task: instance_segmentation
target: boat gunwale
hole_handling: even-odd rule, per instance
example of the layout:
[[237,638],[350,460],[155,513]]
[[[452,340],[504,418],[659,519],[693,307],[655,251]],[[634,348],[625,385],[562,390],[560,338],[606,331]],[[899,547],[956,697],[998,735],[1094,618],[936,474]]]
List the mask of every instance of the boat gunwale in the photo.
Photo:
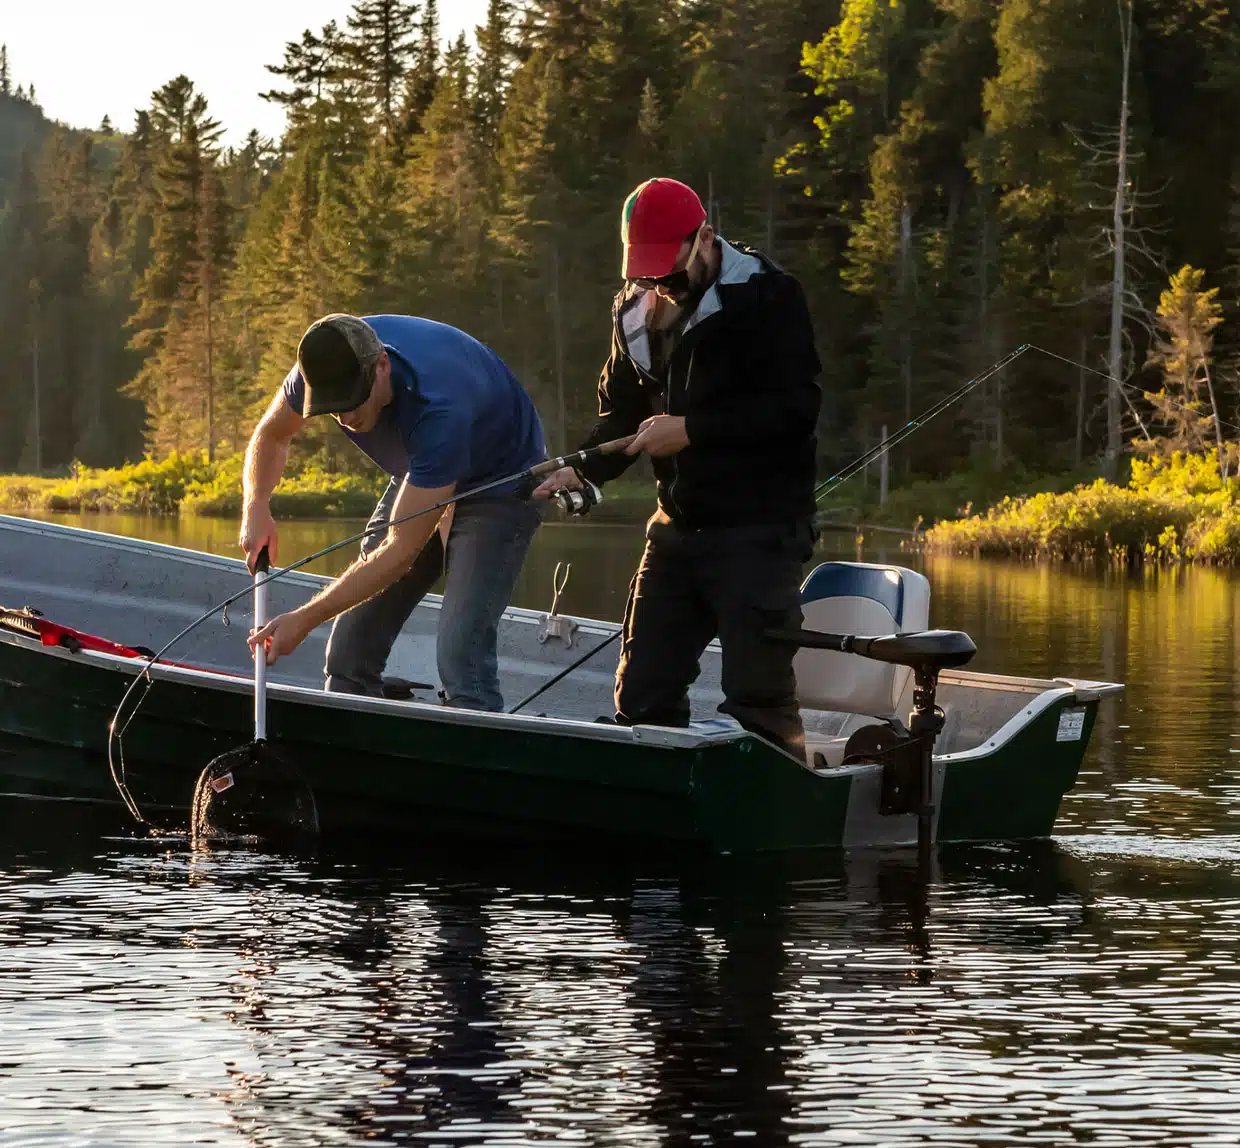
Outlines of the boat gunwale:
[[[44,537],[71,534],[79,541],[105,548],[157,554],[191,566],[208,566],[249,577],[249,571],[242,559],[182,547],[43,520],[0,514],[0,529],[13,528]],[[1125,688],[1123,684],[1066,677],[1044,678],[986,673],[964,669],[946,669],[939,674],[939,685],[959,685],[982,689],[1022,689],[1028,692],[1037,692],[1063,685],[1073,686],[1084,701],[1118,694]],[[573,622],[581,633],[602,637],[612,635],[622,628],[621,623],[575,615],[557,615]],[[298,570],[280,576],[282,580],[316,590],[333,581],[331,576]],[[503,619],[538,626],[548,616],[546,611],[508,605],[503,614]],[[420,604],[438,611],[442,606],[442,595],[427,593]],[[712,652],[722,652],[716,637],[705,648]]]
[[[597,741],[638,743],[656,748],[697,749],[750,739],[770,744],[738,727],[711,730],[642,725],[630,727],[563,717],[493,713],[448,707],[433,703],[333,693],[317,688],[269,680],[268,695],[294,703],[395,717],[412,717],[436,723],[556,734]],[[1124,684],[1063,677],[1045,679],[953,669],[940,672],[940,686],[1029,693],[1032,698],[986,738],[970,749],[934,755],[934,760],[945,764],[981,760],[1002,749],[1051,706],[1065,699],[1087,705],[1122,692]],[[201,569],[205,567],[249,577],[243,559],[37,519],[0,514],[0,528],[45,538],[73,536],[75,541],[103,548],[158,557]],[[151,667],[151,677],[239,693],[253,691],[252,678],[224,670],[209,670],[158,663]],[[0,632],[0,643],[29,647],[60,658],[85,658],[102,668],[133,676],[147,663],[95,651],[74,653],[17,635]],[[602,637],[617,633],[620,623],[562,614],[576,624],[579,633]],[[502,618],[525,625],[538,625],[547,612],[509,605]],[[282,576],[293,584],[315,590],[331,581],[330,577],[298,570]],[[442,596],[427,594],[421,604],[437,611],[442,606]],[[824,772],[797,761],[809,773],[822,777]],[[719,652],[717,638],[706,649]]]
[[[424,702],[353,695],[268,680],[267,699],[349,712],[428,721],[441,724],[555,734],[597,741],[638,743],[647,747],[692,750],[742,741],[755,737],[739,726],[712,730],[641,725],[627,726],[562,717],[485,712]],[[44,644],[36,638],[0,631],[0,643],[62,660],[86,663],[130,678],[142,675],[148,660],[90,650],[74,651]],[[253,694],[253,678],[233,673],[156,662],[148,670],[153,679],[229,693]]]
[[[749,740],[769,742],[738,727],[711,730],[644,725],[622,726],[562,717],[483,712],[416,701],[357,696],[280,682],[268,682],[268,697],[296,704],[397,718],[410,718],[442,724],[558,735],[597,741],[628,743],[650,748],[695,750]],[[1093,698],[1078,698],[1075,686],[1062,684],[1041,691],[982,742],[966,750],[934,755],[933,760],[944,764],[982,760],[1002,749],[1050,707],[1062,700],[1088,704]],[[59,647],[44,645],[36,638],[0,631],[0,643],[66,661],[85,661],[101,669],[133,678],[143,672],[146,660],[84,649],[76,653]],[[253,679],[238,674],[155,662],[149,669],[152,679],[239,694],[252,693]],[[875,768],[869,762],[822,771],[786,755],[807,772],[821,777]],[[995,679],[981,688],[1003,688],[1004,682],[1034,682],[1030,679],[1005,679],[997,675],[969,674],[970,678]]]

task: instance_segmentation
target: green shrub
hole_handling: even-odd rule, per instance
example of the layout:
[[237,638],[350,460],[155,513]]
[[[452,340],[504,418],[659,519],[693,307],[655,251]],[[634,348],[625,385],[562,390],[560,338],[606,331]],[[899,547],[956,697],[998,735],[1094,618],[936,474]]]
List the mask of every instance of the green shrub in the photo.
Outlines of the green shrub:
[[[149,459],[123,467],[106,469],[76,467],[68,477],[0,476],[0,510],[81,513],[179,514],[236,518],[241,512],[241,487],[244,458],[240,453],[209,464],[202,453],[175,455],[157,462]],[[272,496],[272,510],[277,517],[368,516],[388,480],[385,474],[330,474],[315,466],[283,479]]]
[[1128,486],[1118,486],[1099,479],[1064,493],[1043,492],[1026,497],[1008,498],[981,515],[936,524],[925,534],[925,548],[935,552],[1059,559],[1105,558],[1121,563],[1194,561],[1231,564],[1240,559],[1240,507],[1235,480],[1222,481],[1214,455],[1176,455],[1133,460]]
[[188,485],[207,479],[214,469],[201,451],[174,455],[157,462],[150,459],[118,468],[98,469],[74,466],[70,475],[62,478],[38,478],[11,476],[0,480],[0,502],[6,509],[72,512],[149,513],[172,513],[176,511]]

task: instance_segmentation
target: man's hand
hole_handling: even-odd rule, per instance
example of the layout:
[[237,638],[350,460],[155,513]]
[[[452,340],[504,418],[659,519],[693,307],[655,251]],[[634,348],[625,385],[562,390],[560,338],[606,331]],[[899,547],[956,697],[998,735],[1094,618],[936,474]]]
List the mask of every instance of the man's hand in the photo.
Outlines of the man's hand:
[[252,651],[261,643],[265,645],[267,666],[273,666],[280,657],[290,654],[299,646],[309,632],[308,628],[297,610],[280,615],[268,622],[260,630],[252,631],[248,641]]
[[677,453],[690,444],[685,428],[685,420],[684,416],[656,415],[644,420],[635,439],[625,450],[625,454],[634,455],[643,451],[653,458],[666,457]]
[[264,545],[268,547],[271,566],[278,566],[278,541],[276,525],[267,504],[261,506],[247,505],[243,510],[243,514],[239,537],[239,544],[246,556],[247,566],[252,575],[255,571],[257,558]]
[[564,467],[554,472],[549,476],[533,490],[532,497],[539,499],[549,499],[562,490],[568,489],[582,490],[583,486],[582,482],[575,469],[571,467]]

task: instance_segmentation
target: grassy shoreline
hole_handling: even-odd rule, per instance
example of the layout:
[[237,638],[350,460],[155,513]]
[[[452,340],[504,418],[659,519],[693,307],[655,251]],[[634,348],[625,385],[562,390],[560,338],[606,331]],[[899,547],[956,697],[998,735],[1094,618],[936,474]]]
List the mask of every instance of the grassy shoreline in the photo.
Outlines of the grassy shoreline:
[[[891,491],[887,504],[877,505],[876,491],[852,488],[850,500],[834,499],[822,507],[822,521],[911,528],[910,545],[931,553],[1059,561],[1106,561],[1125,565],[1197,562],[1221,565],[1240,564],[1240,479],[1221,480],[1214,455],[1178,455],[1131,460],[1131,475],[1123,485],[1071,474],[1044,476],[965,472],[942,480],[917,482]],[[240,517],[242,455],[209,463],[197,452],[105,470],[81,468],[64,477],[0,476],[0,513],[119,513],[231,518]],[[273,514],[284,519],[367,518],[387,481],[385,474],[332,474],[310,466],[280,482],[272,498]],[[632,520],[645,516],[654,506],[653,483],[636,473],[609,484],[595,520]],[[1010,493],[996,501],[994,491],[1001,486]],[[991,504],[983,513],[972,513],[975,504]]]
[[1199,563],[1217,565],[1240,564],[1240,482],[1234,477],[1222,480],[1215,455],[1176,454],[1169,457],[1133,458],[1130,480],[1124,486],[1098,479],[1061,492],[1045,491],[1022,497],[1007,497],[981,514],[971,514],[955,521],[942,520],[927,530],[918,544],[928,553],[1059,561],[1105,561],[1118,565]]
[[[243,456],[237,455],[209,464],[199,452],[105,469],[79,467],[67,476],[0,475],[0,513],[113,513],[235,518],[240,517]],[[331,474],[313,466],[284,478],[273,493],[271,507],[276,518],[367,518],[389,480],[384,473]],[[599,517],[632,516],[648,512],[655,500],[652,481],[627,476],[608,486]]]

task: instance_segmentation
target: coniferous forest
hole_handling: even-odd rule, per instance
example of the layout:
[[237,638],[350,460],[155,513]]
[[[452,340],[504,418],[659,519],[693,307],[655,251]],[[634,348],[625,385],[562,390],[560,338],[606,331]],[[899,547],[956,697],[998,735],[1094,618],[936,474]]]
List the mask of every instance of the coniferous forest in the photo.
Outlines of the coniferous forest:
[[[194,77],[172,76],[128,124],[83,130],[50,123],[6,51],[0,64],[0,470],[49,472],[201,450],[214,460],[237,452],[292,361],[301,331],[321,313],[405,311],[456,324],[498,349],[535,397],[553,447],[572,446],[591,422],[619,271],[619,211],[627,191],[650,174],[674,175],[697,188],[723,236],[757,245],[802,279],[811,303],[823,366],[822,465],[850,458],[1018,345],[1029,342],[1072,361],[1028,353],[903,445],[892,462],[895,479],[979,468],[1066,469],[1127,452],[1142,425],[1174,444],[1211,448],[1240,422],[1240,2],[1218,0],[495,0],[472,38],[441,45],[436,0],[343,0],[340,20],[291,35],[263,96],[286,110],[284,136],[230,147]],[[310,424],[300,456],[332,471],[365,465],[327,426]],[[1181,309],[1162,299],[1176,275]]]

